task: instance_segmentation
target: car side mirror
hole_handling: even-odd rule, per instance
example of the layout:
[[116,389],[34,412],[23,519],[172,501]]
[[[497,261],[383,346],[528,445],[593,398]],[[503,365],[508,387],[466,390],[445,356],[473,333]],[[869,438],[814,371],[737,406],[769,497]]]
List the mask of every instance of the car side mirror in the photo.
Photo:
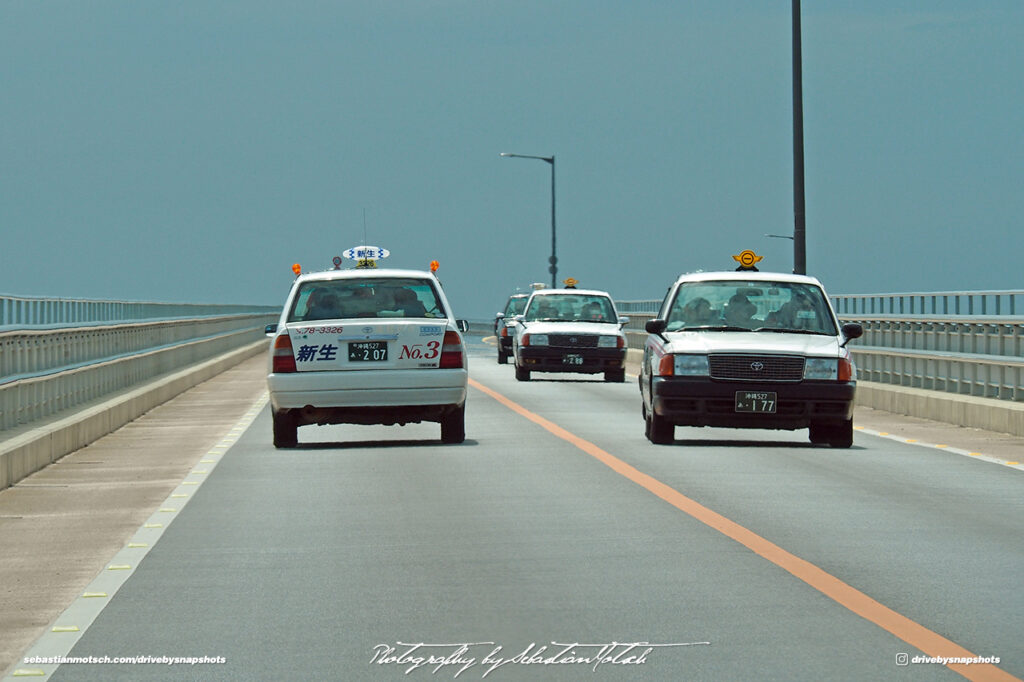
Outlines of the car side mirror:
[[667,325],[666,320],[656,318],[647,321],[645,324],[645,330],[649,333],[661,336],[665,330]]
[[504,319],[505,316],[504,313],[497,313],[495,317],[496,320],[500,320]]
[[863,334],[863,328],[861,324],[857,323],[847,323],[842,325],[841,331],[845,339],[841,346],[841,347],[845,347],[849,341],[861,337]]
[[525,315],[517,315],[513,318],[516,323],[523,323],[525,319]]
[[624,326],[630,322],[630,318],[627,316],[620,316],[619,319],[619,323],[620,327]]
[[278,326],[275,322],[275,324],[270,324],[265,327],[265,335],[272,336],[277,333]]
[[461,319],[456,321],[456,326],[460,332],[469,332],[469,324],[467,320]]

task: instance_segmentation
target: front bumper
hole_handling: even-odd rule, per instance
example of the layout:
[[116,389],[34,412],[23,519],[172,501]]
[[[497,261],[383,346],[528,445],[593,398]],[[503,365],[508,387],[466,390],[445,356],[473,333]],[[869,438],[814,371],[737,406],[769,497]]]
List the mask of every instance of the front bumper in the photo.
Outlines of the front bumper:
[[[758,383],[713,381],[705,377],[654,377],[651,386],[652,410],[675,425],[796,430],[809,427],[811,423],[835,424],[852,418],[856,386],[855,382],[827,382],[805,381],[797,383]],[[758,413],[736,412],[735,399],[737,391],[774,392],[777,396],[776,413]]]
[[517,361],[523,369],[535,372],[598,373],[624,368],[626,349],[610,348],[582,348],[537,346],[519,347],[519,356]]

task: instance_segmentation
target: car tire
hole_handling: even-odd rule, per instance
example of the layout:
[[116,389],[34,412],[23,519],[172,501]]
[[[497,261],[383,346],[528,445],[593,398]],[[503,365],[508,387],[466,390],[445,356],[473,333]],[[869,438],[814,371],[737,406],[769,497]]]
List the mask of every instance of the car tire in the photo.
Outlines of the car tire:
[[504,351],[499,349],[497,359],[498,364],[507,364],[508,358],[508,353]]
[[525,369],[516,363],[515,368],[515,378],[519,381],[530,381],[530,370]]
[[273,426],[273,443],[276,448],[293,448],[297,446],[297,431],[298,427],[296,417],[290,413],[283,412],[272,414]]
[[442,443],[451,444],[456,444],[464,442],[465,438],[465,403],[451,412],[443,416],[440,422]]
[[829,424],[813,423],[809,427],[809,441],[813,444],[824,444],[829,443],[832,429]]
[[828,441],[832,448],[851,448],[853,441],[853,424],[851,418],[832,427]]
[[670,444],[674,441],[674,424],[668,421],[651,410],[646,418],[646,436],[652,443],[661,445]]
[[625,379],[625,369],[619,369],[615,370],[609,370],[604,373],[604,382],[624,383]]

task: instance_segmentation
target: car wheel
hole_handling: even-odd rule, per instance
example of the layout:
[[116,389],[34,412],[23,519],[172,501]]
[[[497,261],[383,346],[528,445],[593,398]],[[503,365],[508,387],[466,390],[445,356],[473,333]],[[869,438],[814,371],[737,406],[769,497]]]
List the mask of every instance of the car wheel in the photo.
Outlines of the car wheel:
[[829,425],[818,423],[812,423],[809,427],[809,439],[812,444],[821,444],[828,443],[829,441],[831,429]]
[[507,364],[508,358],[508,353],[504,351],[499,349],[497,359],[498,364]]
[[853,441],[853,427],[852,418],[834,426],[830,432],[828,442],[834,448],[851,448]]
[[515,378],[519,381],[530,381],[530,370],[525,369],[516,363],[515,368]]
[[607,382],[623,383],[625,380],[625,369],[618,369],[616,370],[610,370],[605,372],[604,377],[604,381]]
[[290,413],[283,412],[272,414],[273,426],[273,443],[276,448],[292,448],[297,446],[297,432],[298,426],[295,416]]
[[465,413],[465,403],[451,412],[443,416],[440,423],[441,429],[441,442],[448,444],[455,444],[464,442],[465,438],[465,427],[464,423]]
[[646,436],[653,444],[671,444],[674,439],[674,425],[651,410],[646,420]]

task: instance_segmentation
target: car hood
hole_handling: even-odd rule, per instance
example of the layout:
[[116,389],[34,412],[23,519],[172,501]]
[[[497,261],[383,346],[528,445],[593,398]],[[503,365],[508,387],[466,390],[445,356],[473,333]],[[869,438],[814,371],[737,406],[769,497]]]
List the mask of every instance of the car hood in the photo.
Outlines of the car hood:
[[713,353],[775,354],[834,357],[838,357],[840,353],[838,338],[832,336],[763,332],[696,331],[667,332],[663,335],[669,340],[667,352],[708,354]]
[[615,323],[569,322],[547,322],[538,321],[534,322],[519,323],[525,332],[533,334],[577,334],[581,335],[610,334],[621,334],[620,326]]

